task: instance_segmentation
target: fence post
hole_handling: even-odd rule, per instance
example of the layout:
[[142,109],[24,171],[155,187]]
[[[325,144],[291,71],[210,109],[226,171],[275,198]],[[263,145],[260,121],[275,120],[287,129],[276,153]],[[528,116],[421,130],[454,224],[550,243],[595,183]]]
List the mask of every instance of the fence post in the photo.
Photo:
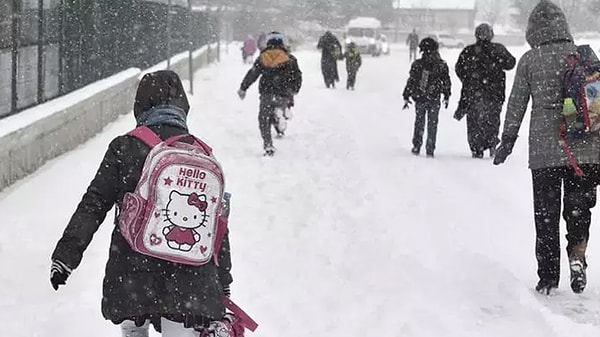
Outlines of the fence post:
[[171,8],[171,1],[173,0],[168,0],[167,11],[167,25],[166,29],[167,39],[167,69],[170,69],[171,53],[171,18],[170,14]]
[[17,109],[18,105],[17,79],[18,73],[18,56],[19,52],[20,32],[21,0],[13,0],[12,2],[13,6],[12,11],[12,15],[11,44],[12,42],[11,55],[12,58],[11,63],[11,113],[15,113]]
[[45,92],[44,53],[45,50],[44,45],[44,26],[45,22],[44,13],[44,0],[38,0],[38,61],[38,83],[37,102],[40,103],[45,100]]
[[59,24],[58,31],[59,29],[58,46],[58,94],[60,95],[64,94],[64,77],[63,73],[64,67],[64,62],[65,38],[64,26],[65,14],[65,5],[64,0],[60,0],[58,6],[59,6],[58,13],[59,18],[58,19]]
[[188,0],[188,34],[189,56],[189,84],[190,92],[192,95],[194,94],[193,85],[194,78],[193,77],[194,72],[193,63],[193,51],[194,47],[192,30],[193,28],[193,16],[191,0]]

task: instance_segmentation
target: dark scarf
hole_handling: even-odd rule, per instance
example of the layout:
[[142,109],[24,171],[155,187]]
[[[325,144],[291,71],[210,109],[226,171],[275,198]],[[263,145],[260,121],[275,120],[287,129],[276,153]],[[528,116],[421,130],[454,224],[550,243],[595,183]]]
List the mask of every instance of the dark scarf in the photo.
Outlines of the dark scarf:
[[185,111],[177,106],[169,105],[160,105],[145,111],[136,117],[137,126],[148,126],[167,125],[177,127],[188,131],[187,122],[187,115]]

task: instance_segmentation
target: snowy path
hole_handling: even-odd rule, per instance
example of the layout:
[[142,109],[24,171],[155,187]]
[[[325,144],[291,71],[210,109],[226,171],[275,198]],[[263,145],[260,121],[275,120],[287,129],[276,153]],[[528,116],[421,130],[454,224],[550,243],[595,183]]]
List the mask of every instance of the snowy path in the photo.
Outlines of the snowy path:
[[[277,142],[278,153],[272,158],[263,158],[257,123],[258,98],[255,85],[242,103],[234,95],[247,67],[241,63],[234,47],[221,64],[198,72],[190,117],[192,130],[212,144],[227,173],[229,191],[233,193],[231,218],[234,271],[233,296],[261,325],[255,336],[275,337],[334,336],[533,336],[597,336],[600,331],[600,247],[594,243],[600,234],[596,215],[589,252],[589,285],[583,297],[570,294],[565,256],[560,295],[550,299],[538,298],[531,290],[536,281],[529,172],[526,168],[526,128],[522,132],[515,152],[504,167],[493,167],[489,159],[472,161],[466,144],[465,125],[450,118],[457,103],[460,86],[455,76],[451,108],[441,111],[436,159],[416,158],[409,153],[414,112],[402,110],[401,92],[408,72],[407,53],[398,49],[389,57],[365,58],[355,92],[325,89],[320,77],[318,54],[310,50],[296,53],[306,80],[285,139]],[[48,280],[49,255],[102,157],[109,140],[132,127],[133,117],[127,116],[112,124],[98,137],[43,167],[40,171],[0,194],[0,211],[6,215],[0,237],[0,335],[13,337],[78,336],[119,336],[118,328],[103,320],[100,313],[101,284],[111,228],[112,212],[97,234],[82,263],[59,293],[53,293]],[[459,51],[444,51],[443,57],[453,66]],[[581,313],[580,302],[588,312]]]

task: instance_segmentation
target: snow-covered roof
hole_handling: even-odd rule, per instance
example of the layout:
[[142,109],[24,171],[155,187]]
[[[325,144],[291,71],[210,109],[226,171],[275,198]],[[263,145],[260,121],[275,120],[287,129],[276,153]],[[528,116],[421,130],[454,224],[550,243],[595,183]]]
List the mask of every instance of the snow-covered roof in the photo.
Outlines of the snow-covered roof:
[[380,28],[381,26],[381,21],[371,17],[358,17],[349,21],[348,26],[349,27],[371,28]]
[[413,8],[416,9],[428,8],[431,9],[453,9],[470,10],[474,10],[476,6],[476,0],[392,0],[394,8],[407,9]]

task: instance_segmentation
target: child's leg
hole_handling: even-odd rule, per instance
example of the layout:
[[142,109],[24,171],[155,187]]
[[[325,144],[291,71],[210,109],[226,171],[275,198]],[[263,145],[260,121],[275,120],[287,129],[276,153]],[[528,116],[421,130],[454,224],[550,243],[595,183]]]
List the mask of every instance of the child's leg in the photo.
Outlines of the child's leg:
[[424,103],[416,103],[415,105],[416,115],[414,127],[413,142],[413,148],[420,149],[422,145],[425,125],[426,121],[426,111]]
[[265,149],[273,146],[273,142],[271,132],[271,125],[273,124],[275,107],[271,96],[266,96],[262,98],[261,97],[259,114],[258,119],[259,123],[259,127],[263,141],[263,146]]
[[355,86],[357,72],[355,71],[350,71],[349,74],[349,79],[348,77],[349,85],[352,88],[356,87]]
[[139,327],[137,327],[133,321],[132,321],[127,320],[122,323],[121,324],[122,337],[148,337],[149,335],[149,322],[146,322],[143,326]]
[[440,104],[439,100],[435,101],[427,103],[427,141],[426,148],[427,154],[433,154],[435,150],[436,146],[438,125],[439,116]]
[[161,323],[162,337],[199,337],[200,333],[192,328],[185,328],[183,323],[178,323],[161,318]]

